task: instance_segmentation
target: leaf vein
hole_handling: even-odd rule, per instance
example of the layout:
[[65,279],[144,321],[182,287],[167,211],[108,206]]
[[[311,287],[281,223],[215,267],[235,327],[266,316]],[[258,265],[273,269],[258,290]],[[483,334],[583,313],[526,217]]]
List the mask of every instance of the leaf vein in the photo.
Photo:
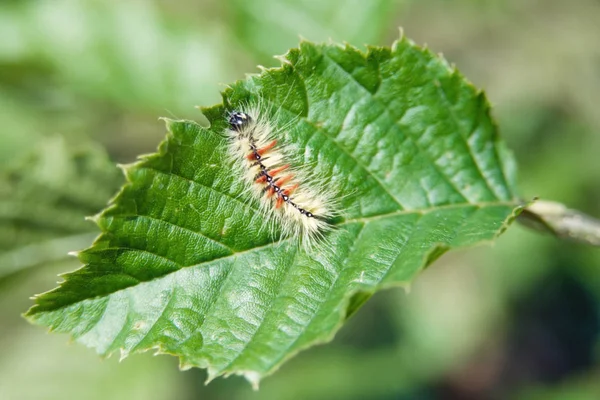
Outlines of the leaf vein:
[[[497,194],[494,188],[493,189],[484,174],[475,155],[471,146],[466,138],[461,134],[456,135],[461,139],[463,143],[466,147],[469,155],[471,156],[471,160],[477,171],[485,183],[488,189],[496,198],[500,198]],[[453,108],[453,104],[449,101],[448,97],[441,84],[441,82],[436,86],[442,100],[447,106],[448,111],[452,121],[454,124],[457,130],[461,129],[459,121]],[[473,133],[480,125],[476,125],[475,129],[471,132],[467,132],[467,138],[471,137]],[[498,167],[502,164],[498,163]]]
[[[242,348],[238,350],[238,355],[220,370],[223,371],[228,368],[232,365],[243,355],[243,351],[251,345],[259,332],[261,331],[261,327],[264,327],[264,322],[268,314],[272,309],[275,304],[275,300],[279,295],[284,284],[287,280],[290,272],[292,268],[287,267],[284,276],[281,277],[277,290],[277,293],[274,294],[270,302],[269,307],[265,311],[262,319],[260,324],[259,324],[250,338],[247,338]],[[299,253],[297,248],[292,259],[291,257],[291,262],[286,265],[294,265],[294,261]]]
[[142,214],[123,214],[118,216],[125,218],[132,217],[146,218],[153,221],[162,222],[167,224],[173,227],[193,234],[202,238],[206,239],[212,243],[215,243],[220,246],[226,249],[233,254],[234,250],[228,246],[221,242],[217,240],[212,238],[201,232],[192,230],[192,229],[183,226],[167,220],[158,218],[150,215]]
[[[419,141],[407,135],[406,136],[430,162],[442,177],[444,177],[447,182],[455,191],[467,201],[468,199],[450,178],[447,174],[445,174],[429,155],[418,142]],[[377,100],[376,93],[372,93],[363,85],[359,82],[341,66],[338,62],[324,53],[324,57],[328,59],[349,77],[353,81],[367,93],[367,95],[371,97],[373,101]],[[387,190],[387,188],[369,169],[365,167],[372,177],[377,180],[387,193],[403,208],[400,201]],[[391,116],[394,114],[390,111],[388,104],[381,104],[383,109]],[[399,126],[399,121],[396,120],[394,125]]]

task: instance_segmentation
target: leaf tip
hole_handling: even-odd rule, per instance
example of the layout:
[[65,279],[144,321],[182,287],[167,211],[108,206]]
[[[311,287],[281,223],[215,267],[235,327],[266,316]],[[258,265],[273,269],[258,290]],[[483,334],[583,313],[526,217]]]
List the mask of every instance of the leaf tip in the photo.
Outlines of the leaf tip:
[[97,214],[90,216],[86,216],[85,219],[87,221],[94,222],[92,223],[98,224],[98,222],[101,217],[102,213],[97,213]]
[[260,380],[261,376],[259,372],[255,371],[240,371],[240,374],[249,382],[252,387],[253,391],[258,391],[259,389]]
[[[137,165],[137,163],[133,163],[125,164],[118,163],[117,166],[122,172],[126,180],[130,183],[132,182],[133,173]],[[96,219],[99,215],[98,213],[98,215],[91,217],[92,221],[96,222],[98,220]]]
[[175,135],[177,123],[186,122],[188,121],[179,120],[175,120],[167,117],[160,117],[159,120],[163,121],[165,124],[167,131]]
[[[257,73],[245,73],[246,80],[250,80],[255,77],[259,77],[261,75]],[[265,72],[261,70],[261,74],[263,72]]]
[[286,56],[287,52],[286,54],[274,56],[274,60],[275,59],[281,63],[283,65],[292,65],[292,64],[288,58]]
[[171,123],[175,122],[176,121],[171,118],[167,117],[159,117],[158,119],[159,121],[163,121],[167,126]]
[[204,383],[206,387],[211,381],[212,381],[220,375],[218,370],[214,368],[213,369],[210,365],[208,366],[207,367],[207,377]]
[[121,362],[125,360],[129,355],[130,354],[129,351],[124,348],[121,347],[119,350],[120,351],[119,362]]
[[68,256],[77,257],[79,256],[80,252],[81,251],[71,251],[67,253]]
[[392,52],[396,52],[399,45],[404,43],[413,44],[413,42],[405,36],[404,28],[402,27],[398,27],[399,31],[399,35],[397,39],[392,42],[391,48]]
[[184,362],[182,358],[180,358],[179,369],[182,371],[186,371],[191,369],[195,367],[195,365],[189,362],[185,361]]

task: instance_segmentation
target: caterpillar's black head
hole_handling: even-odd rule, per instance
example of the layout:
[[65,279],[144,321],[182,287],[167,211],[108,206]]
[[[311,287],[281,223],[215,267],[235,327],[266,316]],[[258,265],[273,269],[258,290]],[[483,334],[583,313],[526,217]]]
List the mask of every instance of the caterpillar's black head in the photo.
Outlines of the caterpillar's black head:
[[242,112],[234,111],[229,115],[229,119],[228,121],[231,129],[238,132],[248,125],[253,119],[247,114]]

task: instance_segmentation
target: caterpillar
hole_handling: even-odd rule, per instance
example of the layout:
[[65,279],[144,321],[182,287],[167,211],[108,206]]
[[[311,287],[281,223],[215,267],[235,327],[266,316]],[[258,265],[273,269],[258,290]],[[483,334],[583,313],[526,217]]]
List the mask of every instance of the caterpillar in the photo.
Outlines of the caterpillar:
[[282,131],[261,111],[259,106],[240,107],[228,113],[226,135],[229,139],[229,152],[232,163],[236,166],[248,189],[260,204],[260,211],[268,221],[272,221],[280,226],[282,238],[297,237],[304,246],[309,248],[323,241],[324,233],[332,229],[332,225],[328,222],[335,214],[335,197],[330,185],[326,185],[305,167],[301,167],[291,159],[290,153],[280,138]]

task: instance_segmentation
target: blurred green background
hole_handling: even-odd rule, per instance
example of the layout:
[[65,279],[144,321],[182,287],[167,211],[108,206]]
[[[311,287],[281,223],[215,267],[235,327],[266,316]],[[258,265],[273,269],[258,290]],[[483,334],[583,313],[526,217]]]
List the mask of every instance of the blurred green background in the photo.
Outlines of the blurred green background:
[[159,116],[199,119],[195,106],[219,103],[222,86],[256,71],[256,65],[277,66],[273,56],[297,45],[298,38],[389,45],[397,36],[400,25],[408,37],[441,53],[479,87],[486,89],[503,136],[518,157],[522,197],[542,196],[600,217],[600,45],[600,2],[596,0],[367,0],[203,0],[103,1],[99,0],[7,1],[0,2],[0,400],[43,399],[596,399],[600,398],[600,250],[567,243],[514,226],[491,247],[479,247],[445,255],[418,278],[408,294],[398,289],[377,294],[349,321],[331,344],[310,349],[287,363],[255,393],[241,377],[221,378],[204,387],[204,370],[178,371],[176,358],[138,354],[118,364],[118,354],[104,361],[83,346],[67,344],[67,336],[47,334],[19,317],[31,304],[28,296],[54,287],[59,273],[78,268],[76,260],[63,255],[91,244],[97,230],[82,218],[99,211],[123,181],[114,163],[134,161],[136,155],[153,151],[165,132]]

